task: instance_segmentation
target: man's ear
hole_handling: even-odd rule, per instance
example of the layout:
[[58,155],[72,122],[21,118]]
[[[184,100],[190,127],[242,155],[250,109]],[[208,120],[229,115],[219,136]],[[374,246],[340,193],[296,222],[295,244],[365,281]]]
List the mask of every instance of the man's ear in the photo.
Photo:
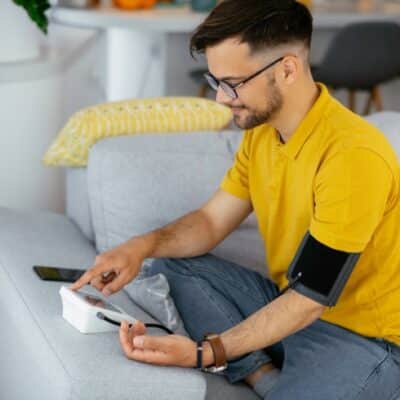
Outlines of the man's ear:
[[282,62],[282,64],[280,70],[280,77],[281,81],[287,85],[293,84],[292,83],[296,80],[299,73],[299,69],[300,67],[299,62],[301,62],[299,58],[295,56],[286,56]]

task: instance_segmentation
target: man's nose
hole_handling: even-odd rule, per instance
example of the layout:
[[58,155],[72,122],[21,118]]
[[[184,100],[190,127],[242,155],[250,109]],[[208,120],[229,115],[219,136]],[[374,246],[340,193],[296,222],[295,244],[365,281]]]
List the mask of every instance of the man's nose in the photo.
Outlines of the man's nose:
[[221,87],[222,86],[219,86],[216,92],[216,102],[217,102],[224,105],[230,106],[232,102],[233,99],[225,93]]

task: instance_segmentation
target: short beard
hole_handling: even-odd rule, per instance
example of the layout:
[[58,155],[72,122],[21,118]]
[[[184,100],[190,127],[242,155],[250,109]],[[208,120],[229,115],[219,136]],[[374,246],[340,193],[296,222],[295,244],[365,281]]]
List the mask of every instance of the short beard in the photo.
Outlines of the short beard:
[[235,119],[235,123],[239,128],[244,129],[251,129],[259,125],[269,122],[281,109],[283,105],[283,98],[282,94],[277,86],[274,78],[269,80],[269,86],[268,90],[269,94],[268,99],[268,104],[267,108],[261,111],[253,111],[250,109],[248,109],[249,113],[248,117],[241,123]]

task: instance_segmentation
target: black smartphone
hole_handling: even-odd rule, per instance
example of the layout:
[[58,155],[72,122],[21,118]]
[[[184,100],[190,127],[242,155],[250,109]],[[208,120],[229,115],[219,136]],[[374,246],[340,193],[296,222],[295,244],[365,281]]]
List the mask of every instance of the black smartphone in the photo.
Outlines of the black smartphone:
[[75,269],[61,268],[52,266],[34,265],[33,269],[39,277],[40,279],[50,281],[55,281],[68,282],[73,283],[83,275],[87,271],[83,270]]

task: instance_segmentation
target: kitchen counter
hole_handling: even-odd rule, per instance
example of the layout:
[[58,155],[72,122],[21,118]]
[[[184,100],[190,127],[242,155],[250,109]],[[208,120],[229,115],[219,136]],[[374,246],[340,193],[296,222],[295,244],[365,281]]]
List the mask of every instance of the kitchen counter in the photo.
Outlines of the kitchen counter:
[[[110,6],[103,5],[92,9],[73,9],[54,7],[50,14],[50,22],[69,26],[94,29],[105,31],[107,38],[107,76],[105,85],[108,101],[130,98],[175,95],[195,95],[199,89],[189,77],[189,71],[206,65],[204,58],[200,56],[198,63],[189,56],[189,42],[191,33],[206,17],[206,13],[193,12],[189,7],[160,6],[150,10],[136,11],[123,11]],[[370,20],[400,21],[400,8],[393,5],[389,8],[383,8],[383,11],[363,12],[356,8],[338,9],[338,2],[331,0],[327,4],[329,8],[314,7],[313,12],[314,19],[314,32],[311,51],[311,62],[317,64],[322,58],[334,34],[346,24]],[[364,2],[369,0],[359,0]]]
[[[51,17],[52,21],[62,24],[84,27],[109,29],[107,28],[139,29],[148,30],[156,32],[179,33],[188,33],[192,31],[203,21],[207,14],[192,11],[189,7],[160,7],[149,10],[127,11],[123,11],[113,7],[107,6],[102,6],[94,9],[81,9],[61,8],[57,7],[52,10]],[[384,11],[362,12],[357,9],[339,12],[338,10],[322,9],[315,8],[313,11],[315,29],[323,29],[340,28],[350,23],[363,21],[372,19],[377,20],[391,20],[400,21],[400,7],[396,13]]]

